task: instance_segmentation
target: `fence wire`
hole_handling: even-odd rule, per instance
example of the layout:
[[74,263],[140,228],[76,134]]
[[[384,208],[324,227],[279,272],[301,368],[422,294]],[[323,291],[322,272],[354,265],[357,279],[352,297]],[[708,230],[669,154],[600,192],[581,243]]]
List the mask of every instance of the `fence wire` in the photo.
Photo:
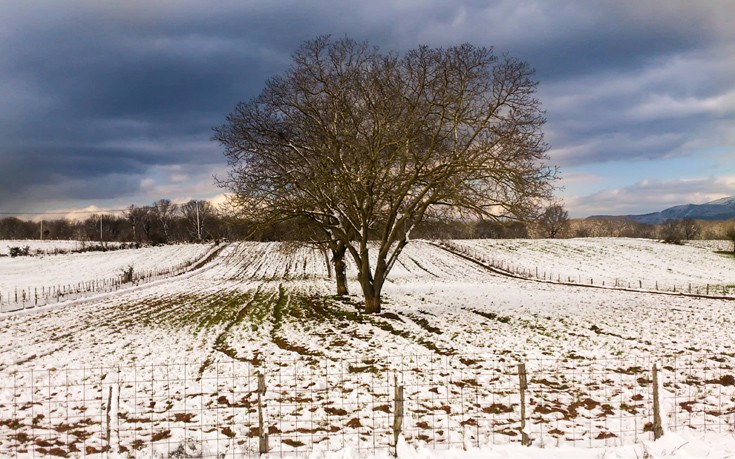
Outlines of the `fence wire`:
[[190,269],[198,260],[192,259],[178,264],[174,266],[137,272],[130,271],[129,275],[123,274],[119,276],[69,284],[50,286],[21,288],[6,292],[0,292],[0,313],[11,312],[83,298],[96,294],[115,292],[121,288],[143,284],[180,275]]
[[[735,428],[735,379],[732,355],[686,355],[656,358],[531,360],[517,363],[496,355],[441,356],[433,355],[406,355],[380,359],[335,361],[314,358],[289,361],[244,362],[238,361],[68,369],[21,370],[0,375],[0,457],[79,456],[113,454],[141,457],[254,457],[265,451],[274,456],[307,456],[316,451],[351,450],[358,456],[395,452],[396,439],[437,449],[462,448],[522,441],[524,435],[534,445],[613,446],[654,438],[654,396],[658,396],[664,431],[732,432]],[[659,391],[654,391],[652,366],[658,365]],[[521,395],[521,369],[525,369],[527,386]]]
[[552,283],[588,287],[593,287],[633,291],[640,291],[726,299],[732,299],[735,294],[734,286],[726,284],[714,284],[686,281],[675,282],[670,280],[666,281],[635,279],[607,278],[607,282],[603,279],[585,276],[578,272],[574,274],[547,271],[540,267],[518,266],[501,258],[497,260],[479,250],[459,244],[453,241],[439,241],[438,246],[463,257],[471,260],[497,272],[519,278]]

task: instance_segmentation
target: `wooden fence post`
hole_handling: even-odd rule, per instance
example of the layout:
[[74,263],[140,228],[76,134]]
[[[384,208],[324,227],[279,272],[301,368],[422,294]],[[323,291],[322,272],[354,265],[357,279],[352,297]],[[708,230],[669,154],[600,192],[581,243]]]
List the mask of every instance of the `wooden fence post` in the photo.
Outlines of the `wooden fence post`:
[[663,431],[660,408],[659,390],[658,371],[658,367],[657,363],[654,363],[652,369],[653,400],[653,426],[654,440],[657,440],[663,436]]
[[264,413],[263,400],[266,392],[265,375],[258,371],[257,376],[257,382],[258,386],[257,391],[258,418],[259,428],[259,455],[267,454],[269,449],[268,440],[268,429],[266,425]]
[[105,418],[106,420],[106,433],[105,437],[106,445],[106,451],[109,452],[111,451],[111,431],[112,433],[111,424],[111,413],[112,397],[113,397],[111,384],[108,388],[107,404],[105,408],[106,414]]
[[394,412],[393,433],[394,439],[393,448],[394,446],[393,456],[397,458],[398,454],[397,447],[399,438],[402,430],[402,426],[404,415],[404,387],[398,385],[398,380],[396,375],[394,375],[395,387],[395,395],[394,400],[395,408]]
[[526,430],[526,390],[528,387],[527,380],[527,376],[525,364],[522,363],[518,365],[518,371],[520,387],[520,405],[521,415],[520,423],[521,441],[523,446],[529,446],[531,442]]

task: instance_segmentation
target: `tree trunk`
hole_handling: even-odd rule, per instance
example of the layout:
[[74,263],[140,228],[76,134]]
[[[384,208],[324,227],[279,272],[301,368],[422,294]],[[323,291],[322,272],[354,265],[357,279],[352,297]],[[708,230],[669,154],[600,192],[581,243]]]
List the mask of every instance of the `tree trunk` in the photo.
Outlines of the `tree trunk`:
[[381,293],[382,287],[376,283],[369,270],[358,273],[360,282],[365,300],[365,313],[370,314],[376,314],[381,312]]
[[372,314],[381,312],[381,300],[380,296],[381,288],[381,284],[376,281],[371,272],[367,249],[364,246],[359,257],[355,256],[355,260],[358,266],[358,278],[363,293],[365,304],[365,313]]
[[343,258],[339,260],[335,260],[335,276],[337,283],[337,296],[345,296],[349,294],[347,285],[346,270],[346,265]]
[[365,312],[368,314],[376,314],[381,312],[381,298],[379,294],[376,296],[370,296],[372,297],[365,296]]
[[338,242],[332,246],[333,262],[335,270],[335,276],[337,284],[337,296],[345,296],[349,294],[347,283],[346,268],[346,264],[344,259],[347,248],[344,243]]
[[321,246],[320,248],[325,260],[325,264],[328,272],[328,278],[331,279],[333,274],[332,273],[332,261],[329,256],[328,253],[327,249],[325,246]]

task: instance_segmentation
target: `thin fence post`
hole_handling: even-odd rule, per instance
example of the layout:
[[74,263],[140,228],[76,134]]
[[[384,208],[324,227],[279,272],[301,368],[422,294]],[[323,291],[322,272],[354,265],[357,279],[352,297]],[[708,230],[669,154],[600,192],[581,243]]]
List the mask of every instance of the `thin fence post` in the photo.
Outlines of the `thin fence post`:
[[528,446],[531,444],[530,439],[526,430],[526,391],[528,387],[527,380],[527,376],[525,364],[522,363],[518,365],[518,370],[520,390],[520,423],[521,441],[523,446]]
[[394,441],[393,445],[394,449],[393,454],[394,458],[398,456],[398,442],[402,429],[404,414],[404,387],[398,384],[398,380],[397,375],[394,375],[395,393],[394,400],[395,408],[394,412],[393,433]]
[[106,451],[110,453],[111,449],[111,408],[113,396],[112,384],[108,386],[107,402],[105,408],[105,425],[106,429],[105,433]]
[[259,371],[257,374],[257,382],[258,386],[257,391],[258,418],[259,428],[259,455],[267,454],[269,449],[268,440],[268,431],[265,420],[263,402],[266,391],[265,377],[264,374]]
[[663,431],[660,408],[658,372],[658,364],[654,362],[652,369],[653,400],[653,426],[654,440],[657,440],[663,436]]

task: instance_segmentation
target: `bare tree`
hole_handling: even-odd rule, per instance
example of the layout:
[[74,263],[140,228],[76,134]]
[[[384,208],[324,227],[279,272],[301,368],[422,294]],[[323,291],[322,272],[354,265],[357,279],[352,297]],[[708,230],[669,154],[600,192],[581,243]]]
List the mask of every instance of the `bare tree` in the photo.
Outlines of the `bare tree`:
[[170,201],[169,199],[160,199],[153,204],[152,209],[153,214],[161,225],[165,242],[168,242],[170,237],[169,232],[171,224],[176,214],[178,206]]
[[154,236],[154,224],[156,220],[156,217],[153,211],[153,208],[149,206],[138,207],[140,214],[139,220],[141,229],[146,241],[151,242],[156,242]]
[[202,200],[191,200],[180,206],[180,211],[187,223],[191,240],[201,241],[210,237],[208,229],[209,224],[215,215],[215,208],[210,202]]
[[150,208],[146,206],[138,207],[131,205],[124,212],[124,214],[131,226],[133,242],[143,242],[143,236],[149,237],[151,228],[150,227],[151,218],[150,217]]
[[380,53],[376,48],[348,39],[333,41],[324,36],[304,43],[293,55],[293,65],[286,73],[272,78],[257,98],[237,105],[223,126],[215,129],[214,139],[221,143],[232,170],[220,184],[232,192],[234,204],[253,220],[274,220],[288,216],[303,215],[322,227],[331,240],[343,244],[356,264],[367,312],[380,312],[382,286],[416,225],[427,218],[460,217],[467,212],[487,218],[520,219],[536,213],[539,201],[549,199],[556,170],[544,163],[547,148],[541,130],[544,120],[538,100],[534,98],[536,84],[531,78],[533,72],[526,63],[467,44],[444,49],[421,47],[401,55]]
[[568,213],[561,204],[550,204],[540,216],[538,220],[538,223],[546,237],[551,238],[555,238],[566,230],[569,225]]
[[94,241],[98,239],[101,243],[103,239],[102,230],[102,225],[104,218],[104,214],[91,214],[85,221],[79,222],[81,227],[83,228],[84,236],[83,234],[84,240]]
[[688,218],[684,218],[686,219],[681,219],[679,223],[681,227],[682,234],[685,240],[691,240],[695,239],[700,235],[701,229],[700,225],[695,220]]
[[661,224],[659,231],[660,237],[664,242],[678,244],[680,243],[683,237],[681,233],[681,229],[679,225],[677,220],[673,219],[669,219]]
[[700,233],[700,227],[697,222],[692,219],[669,219],[662,223],[660,229],[660,236],[665,242],[679,244],[683,240],[691,240],[697,237]]

